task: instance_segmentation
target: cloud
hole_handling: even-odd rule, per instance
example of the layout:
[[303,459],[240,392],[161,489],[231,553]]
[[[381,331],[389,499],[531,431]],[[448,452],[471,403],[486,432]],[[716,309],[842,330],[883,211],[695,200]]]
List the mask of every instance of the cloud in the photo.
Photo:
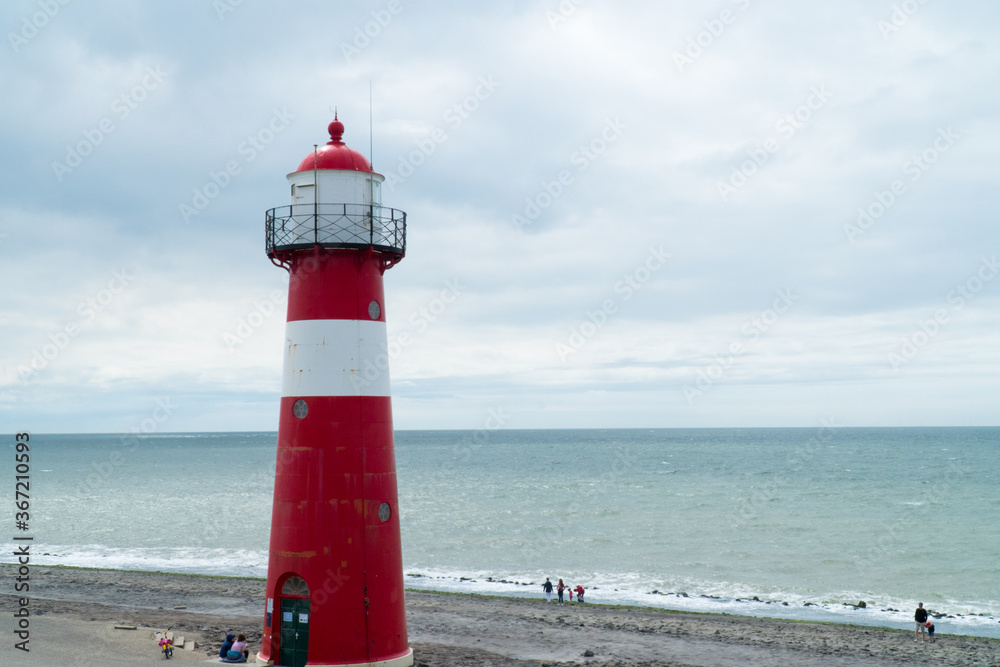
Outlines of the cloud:
[[[581,4],[566,14],[555,1],[484,7],[455,3],[288,8],[242,3],[222,11],[197,1],[127,8],[108,2],[66,5],[30,38],[1,54],[0,83],[17,92],[0,111],[0,136],[7,158],[0,192],[0,305],[0,418],[10,429],[126,431],[166,397],[178,403],[171,429],[274,430],[279,386],[286,274],[268,263],[262,244],[263,211],[288,203],[286,175],[326,136],[334,105],[348,128],[344,138],[389,178],[384,201],[408,212],[408,255],[385,276],[389,340],[410,336],[390,361],[398,428],[475,428],[488,408],[505,407],[521,427],[619,426],[808,425],[834,414],[849,424],[994,424],[998,283],[978,275],[996,253],[997,52],[990,33],[997,11],[989,2],[957,7],[929,4],[893,23],[892,9],[854,1],[816,7],[740,0],[712,6],[637,1]],[[652,249],[671,255],[626,301],[624,289]],[[19,36],[36,5],[18,2],[0,9],[0,23]],[[758,325],[782,289],[795,295],[795,303],[765,330]],[[691,401],[684,391],[729,354],[732,362]],[[926,330],[942,309],[948,317],[932,337]],[[916,352],[895,368],[908,340]],[[558,351],[572,339],[584,341],[568,355]],[[374,131],[369,135],[369,81]]]

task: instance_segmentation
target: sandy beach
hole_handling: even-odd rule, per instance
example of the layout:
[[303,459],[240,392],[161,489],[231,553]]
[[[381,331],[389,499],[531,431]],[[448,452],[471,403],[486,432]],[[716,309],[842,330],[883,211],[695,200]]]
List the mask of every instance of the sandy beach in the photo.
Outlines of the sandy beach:
[[[1000,640],[939,634],[937,643],[915,643],[911,632],[872,628],[606,606],[546,604],[543,598],[503,598],[409,591],[406,598],[409,636],[417,664],[429,667],[518,665],[528,667],[565,664],[667,666],[799,665],[803,666],[1000,665]],[[195,651],[176,650],[174,659],[184,663],[203,662],[215,656],[226,631],[246,632],[253,650],[259,648],[264,584],[263,580],[67,568],[32,568],[30,653],[16,650],[12,612],[17,598],[1,594],[0,661],[1,665],[64,666],[130,666],[163,663],[153,638],[155,631],[171,626],[176,635],[197,642]],[[13,581],[13,566],[0,566],[5,580]],[[115,629],[116,624],[137,629]]]

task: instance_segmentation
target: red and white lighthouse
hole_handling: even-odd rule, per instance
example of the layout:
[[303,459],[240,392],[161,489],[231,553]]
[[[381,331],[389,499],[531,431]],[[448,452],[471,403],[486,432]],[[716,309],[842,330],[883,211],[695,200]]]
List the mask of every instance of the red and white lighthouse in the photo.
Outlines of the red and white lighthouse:
[[266,212],[267,253],[272,262],[288,270],[290,277],[263,639],[258,661],[292,667],[303,665],[405,667],[414,663],[407,639],[389,377],[388,362],[383,273],[405,255],[405,213],[381,206],[382,175],[375,173],[366,157],[342,143],[344,124],[336,119],[329,125],[330,141],[308,155],[289,178],[292,204]]

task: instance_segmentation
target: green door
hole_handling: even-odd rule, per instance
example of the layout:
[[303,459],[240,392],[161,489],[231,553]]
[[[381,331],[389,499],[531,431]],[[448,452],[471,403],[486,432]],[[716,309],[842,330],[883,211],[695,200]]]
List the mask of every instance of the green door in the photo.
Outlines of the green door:
[[280,603],[280,647],[279,664],[284,667],[305,667],[308,657],[308,645],[310,602],[306,599],[281,598]]

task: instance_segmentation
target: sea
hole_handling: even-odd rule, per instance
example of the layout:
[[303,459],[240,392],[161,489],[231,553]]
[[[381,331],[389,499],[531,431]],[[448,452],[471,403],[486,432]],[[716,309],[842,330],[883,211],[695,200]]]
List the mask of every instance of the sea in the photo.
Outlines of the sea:
[[[405,581],[407,588],[541,598],[545,577],[586,588],[589,602],[911,629],[914,609],[920,601],[935,614],[938,633],[1000,637],[1000,428],[846,428],[830,424],[815,428],[397,431],[395,438]],[[122,434],[31,435],[29,526],[34,564],[265,577],[276,450],[276,433],[155,433],[146,435]],[[0,520],[14,534],[14,436],[4,442],[7,476]],[[12,541],[0,561],[14,562]]]

